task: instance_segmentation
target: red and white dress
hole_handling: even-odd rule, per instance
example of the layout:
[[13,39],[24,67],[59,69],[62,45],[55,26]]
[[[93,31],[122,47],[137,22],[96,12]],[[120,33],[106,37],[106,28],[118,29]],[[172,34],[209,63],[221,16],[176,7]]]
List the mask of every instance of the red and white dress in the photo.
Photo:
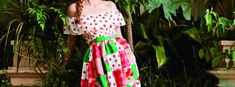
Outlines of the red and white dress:
[[82,35],[85,39],[89,45],[89,47],[84,57],[82,72],[81,81],[81,87],[139,87],[141,86],[139,78],[139,73],[138,68],[136,63],[136,59],[133,53],[130,49],[129,45],[125,39],[117,36],[117,32],[115,30],[116,27],[118,27],[122,26],[126,24],[121,13],[117,10],[110,10],[98,14],[84,15],[79,18],[75,17],[68,17],[68,23],[65,27],[64,30],[64,34],[75,35]]

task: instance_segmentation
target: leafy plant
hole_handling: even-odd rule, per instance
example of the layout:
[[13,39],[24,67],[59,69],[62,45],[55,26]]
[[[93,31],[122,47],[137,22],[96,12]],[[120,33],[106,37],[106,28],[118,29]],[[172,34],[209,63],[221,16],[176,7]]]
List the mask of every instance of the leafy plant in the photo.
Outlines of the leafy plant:
[[[228,18],[219,16],[219,14],[211,10],[207,9],[206,13],[204,17],[201,22],[199,29],[195,27],[183,32],[187,34],[196,41],[201,44],[203,48],[200,49],[198,53],[200,59],[201,58],[205,58],[208,63],[211,59],[212,61],[212,67],[215,67],[223,62],[224,58],[226,58],[224,54],[220,51],[219,40],[224,37],[226,37],[227,32],[233,31],[233,27],[232,23],[234,19],[230,20]],[[205,25],[203,24],[205,23]],[[205,19],[205,22],[204,21]]]
[[[61,63],[63,59],[63,56],[67,49],[64,38],[63,31],[63,25],[66,23],[65,10],[68,3],[71,3],[71,1],[61,1],[61,3],[56,3],[55,4],[56,0],[45,0],[41,1],[35,0],[9,0],[9,7],[1,12],[1,14],[11,14],[6,16],[10,18],[3,23],[8,26],[4,28],[4,32],[7,32],[1,37],[1,41],[3,40],[5,41],[4,46],[5,44],[4,50],[7,52],[8,48],[10,48],[10,41],[15,39],[14,49],[15,53],[19,54],[18,61],[18,65],[22,57],[32,59],[36,61],[35,66],[40,70],[43,64],[48,66],[49,71],[46,75],[42,72],[38,72],[42,76],[43,86],[50,87],[54,86],[56,87],[61,86],[65,86],[65,80],[63,77],[57,78],[62,75],[66,71],[61,67]],[[21,55],[21,44],[27,42],[27,55]],[[2,55],[7,56],[6,52]],[[60,69],[60,72],[56,71]],[[51,84],[53,83],[59,83],[57,84]],[[11,50],[9,49],[9,51],[13,51]]]
[[[228,1],[221,1],[217,0],[215,4],[213,0],[113,0],[124,15],[128,21],[128,26],[133,26],[134,46],[135,53],[137,56],[137,61],[140,67],[141,81],[143,86],[163,86],[198,87],[215,86],[216,82],[216,78],[205,72],[206,63],[208,63],[213,59],[221,59],[222,54],[219,50],[217,40],[235,25],[235,20],[226,20],[230,18],[219,16],[222,14],[215,12],[220,11],[226,14],[224,6],[232,6],[230,5],[218,5],[225,3],[219,3]],[[27,58],[31,58],[37,60],[36,66],[40,67],[41,62],[48,65],[48,73],[46,74],[39,72],[42,78],[43,86],[48,87],[66,87],[79,86],[80,70],[76,68],[82,65],[77,64],[82,56],[86,45],[82,44],[77,46],[76,53],[74,56],[73,61],[70,61],[69,68],[66,70],[60,66],[64,54],[67,50],[64,37],[62,34],[63,28],[63,24],[67,21],[64,14],[67,5],[74,0],[9,0],[7,1],[9,8],[5,9],[1,9],[0,15],[4,15],[6,18],[3,23],[0,27],[4,27],[3,34],[0,41],[4,45],[4,58],[12,58],[8,56],[10,40],[15,39],[15,52],[20,53],[20,46],[24,41],[28,41],[28,53]],[[213,7],[218,7],[213,9],[205,11],[207,8],[211,8]],[[216,60],[212,60],[214,63],[219,62]],[[129,31],[127,32],[131,33],[133,32]],[[130,38],[132,34],[128,36]]]
[[0,81],[1,79],[0,86],[3,87],[11,87],[12,86],[10,82],[10,78],[5,75],[5,70],[2,70],[1,68],[0,73]]
[[169,20],[172,20],[172,16],[176,16],[176,10],[180,7],[181,7],[183,11],[183,15],[187,20],[191,20],[191,11],[190,0],[148,0],[150,1],[144,0],[140,0],[143,5],[144,5],[145,9],[145,11],[148,11],[150,13],[157,8],[159,8],[161,6],[163,7],[164,17]]
[[[197,86],[195,87],[208,86],[215,86],[216,82],[216,77],[211,76],[209,79],[210,74],[206,73],[206,69],[205,68],[210,61],[211,58],[220,57],[221,52],[219,51],[218,44],[214,42],[219,38],[214,37],[210,34],[206,34],[205,25],[202,25],[205,23],[203,15],[205,15],[206,7],[210,1],[206,0],[202,1],[190,0],[153,0],[147,1],[143,0],[141,1],[145,8],[142,15],[135,16],[134,23],[134,35],[136,39],[135,45],[134,49],[139,61],[140,66],[144,66],[144,70],[146,68],[151,68],[152,71],[141,71],[141,72],[146,72],[149,74],[146,76],[151,76],[155,77],[159,75],[162,78],[166,77],[167,81],[161,80],[158,80],[164,84],[175,84],[171,86],[190,87]],[[209,60],[204,64],[203,59],[199,59],[199,57],[198,53],[201,48],[210,50],[213,54],[207,53]],[[149,83],[149,80],[142,80],[143,84],[148,86],[153,85],[154,81]],[[198,14],[199,11],[195,10],[193,6],[203,6]],[[150,61],[148,66],[145,66],[145,61]],[[161,72],[168,73],[163,75],[158,74]],[[193,75],[204,76],[199,78]],[[173,71],[176,69],[181,71]],[[144,75],[142,78],[146,78]],[[197,83],[191,83],[193,82],[199,82]],[[200,50],[200,55],[202,52]],[[199,73],[195,73],[195,71]],[[197,14],[191,14],[195,13]]]
[[[191,18],[191,11],[190,2],[186,0],[174,1],[176,0],[152,0],[148,1],[143,0],[139,1],[144,5],[145,9],[143,12],[149,11],[148,12],[152,15],[145,15],[141,17],[143,18],[147,18],[147,22],[146,20],[141,20],[146,22],[144,23],[140,23],[138,27],[140,27],[138,30],[142,32],[134,32],[138,35],[147,40],[149,41],[146,41],[151,43],[149,44],[143,43],[143,41],[138,42],[136,46],[140,45],[151,46],[155,51],[156,57],[158,64],[158,66],[159,68],[166,63],[168,59],[166,56],[164,45],[165,42],[169,44],[172,44],[169,38],[167,38],[169,33],[167,30],[172,27],[174,26],[172,24],[171,26],[172,17],[175,16],[176,16],[176,11],[181,7],[185,15],[183,16],[188,20],[192,19]],[[162,8],[160,7],[161,5],[164,13],[164,17],[168,20],[164,20],[164,18],[160,18],[159,13],[160,15],[160,12],[159,8]],[[157,9],[158,9],[158,12],[152,12]],[[164,29],[165,27],[165,31],[160,29]],[[166,24],[169,23],[169,25]],[[155,13],[153,14],[150,13]],[[172,14],[174,15],[171,15]]]

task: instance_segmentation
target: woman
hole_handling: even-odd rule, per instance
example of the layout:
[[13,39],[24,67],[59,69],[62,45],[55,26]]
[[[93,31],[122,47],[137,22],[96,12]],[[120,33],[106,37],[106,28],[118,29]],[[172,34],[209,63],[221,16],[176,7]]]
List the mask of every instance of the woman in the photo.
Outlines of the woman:
[[117,9],[114,3],[110,1],[96,0],[79,0],[75,3],[71,4],[68,8],[68,18],[69,22],[64,29],[64,33],[68,35],[67,41],[69,50],[68,54],[65,59],[64,66],[68,63],[65,61],[69,60],[71,53],[72,55],[72,50],[75,44],[75,35],[82,35],[85,39],[89,47],[85,54],[83,64],[82,75],[80,85],[81,83],[81,87],[127,87],[125,86],[132,87],[140,87],[139,74],[137,66],[135,57],[130,49],[130,47],[126,40],[122,36],[120,26],[124,26],[125,22],[121,13]]

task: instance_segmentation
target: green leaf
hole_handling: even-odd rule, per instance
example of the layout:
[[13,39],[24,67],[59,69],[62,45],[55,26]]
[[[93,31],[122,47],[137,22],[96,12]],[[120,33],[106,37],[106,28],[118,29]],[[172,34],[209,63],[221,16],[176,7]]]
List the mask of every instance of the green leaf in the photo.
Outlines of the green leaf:
[[149,39],[144,26],[141,22],[140,27],[138,32],[136,32],[136,33],[145,39]]
[[[51,7],[49,8],[55,12],[55,13],[59,15],[60,20],[62,20],[64,25],[67,24],[67,20],[66,22],[67,18],[66,20],[66,15],[64,14],[60,8],[57,8]],[[46,19],[46,15],[44,18]]]
[[204,49],[200,49],[199,52],[199,57],[201,60],[204,56]]
[[217,26],[215,26],[211,29],[212,31],[212,36],[214,37],[216,34]]
[[190,3],[187,3],[185,2],[181,4],[181,6],[183,10],[183,14],[186,20],[191,20],[192,9],[190,5]]
[[43,23],[41,23],[39,24],[42,30],[44,31],[45,27],[45,24]]
[[232,50],[232,60],[235,61],[235,50]]
[[148,11],[150,13],[157,8],[158,8],[164,3],[166,3],[170,0],[139,0],[142,6],[143,5],[144,7],[143,11],[144,9],[143,13],[144,12]]
[[213,8],[210,13],[213,14],[213,15],[217,21],[218,15],[218,13],[217,13],[213,11],[212,12]]
[[47,14],[43,11],[47,8],[46,7],[45,5],[40,5],[40,6],[33,8],[29,8],[27,9],[28,13],[29,13],[35,17],[37,23],[41,28],[44,32],[46,20],[47,18]]
[[156,53],[156,57],[158,64],[158,68],[161,68],[168,60],[166,56],[164,47],[163,46],[159,46],[153,45],[152,46],[154,49]]
[[0,70],[0,75],[4,74],[4,70]]
[[205,56],[207,62],[209,62],[210,58],[210,55],[208,51],[206,51]]
[[223,17],[219,17],[218,19],[220,20],[218,21],[219,23],[222,27],[224,29],[229,26],[230,22],[227,18]]
[[184,16],[187,20],[190,20],[191,18],[191,10],[190,1],[188,0],[169,0],[169,2],[165,3],[163,3],[163,6],[165,18],[168,18],[166,19],[171,20],[172,19],[171,14],[174,16],[176,16],[176,10],[179,9],[180,5],[182,7]]
[[163,6],[164,16],[166,18],[169,20],[173,19],[172,18],[172,14],[174,16],[176,16],[176,10],[179,9],[180,5],[181,6],[183,10],[183,14],[184,16],[187,20],[191,20],[191,10],[190,1],[188,0],[140,0],[141,4],[145,7],[145,11],[143,12],[148,11],[150,13],[157,8],[158,8],[162,5]]
[[206,21],[206,26],[207,24],[208,28],[207,27],[208,31],[210,31],[212,27],[213,22],[212,15],[209,10],[208,8],[206,11],[207,12],[205,16],[204,17]]
[[200,42],[200,37],[198,31],[195,27],[192,28],[187,30],[182,33],[184,33],[190,36],[191,38],[200,43],[201,41]]
[[233,21],[233,26],[235,26],[235,18]]
[[[171,14],[175,16],[176,16],[176,11],[179,7],[179,5],[178,4],[173,2],[174,1],[169,1],[168,3],[164,4],[163,3],[164,14],[165,18],[168,18],[166,19],[171,20],[172,19]],[[173,3],[174,3],[174,4],[173,5]]]
[[150,0],[148,4],[146,5],[148,6],[145,6],[149,13],[151,13],[154,9],[159,8],[161,4],[164,4],[168,2],[170,0]]
[[137,43],[134,47],[135,52],[136,51],[140,51],[149,47],[151,47],[152,42],[151,44],[151,42],[146,42],[141,41],[137,42]]
[[212,63],[212,67],[215,67],[223,61],[223,58],[219,57],[215,57],[214,59],[213,57]]
[[215,47],[211,47],[210,49],[210,53],[212,57],[214,57],[217,51]]

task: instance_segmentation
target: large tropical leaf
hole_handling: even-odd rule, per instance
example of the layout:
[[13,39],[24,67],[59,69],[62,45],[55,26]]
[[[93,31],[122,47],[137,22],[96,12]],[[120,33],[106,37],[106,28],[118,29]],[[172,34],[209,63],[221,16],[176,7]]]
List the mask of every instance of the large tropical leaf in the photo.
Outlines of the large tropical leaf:
[[176,16],[174,15],[176,15],[176,10],[180,7],[182,7],[183,12],[184,16],[187,20],[190,20],[191,18],[191,10],[190,1],[188,0],[171,0],[167,3],[164,3],[163,5],[164,13],[165,17],[170,20],[172,19],[172,15]]
[[141,41],[137,42],[137,43],[134,48],[134,50],[139,51],[141,51],[149,47],[151,47],[152,42],[151,44],[151,42],[146,42]]
[[168,60],[166,56],[164,47],[159,45],[152,45],[152,46],[154,49],[156,53],[156,57],[158,64],[158,68],[161,68],[167,61]]
[[191,12],[192,14],[191,5],[187,2],[182,3],[181,5],[183,12],[183,16],[184,16],[186,20],[191,20]]
[[147,40],[148,39],[149,39],[148,35],[147,34],[145,27],[141,22],[139,25],[140,27],[135,29],[134,33],[135,31],[135,35],[136,34],[141,37]]
[[166,17],[169,21],[170,20],[172,19],[172,15],[175,16],[176,16],[176,10],[180,8],[178,7],[181,7],[183,11],[183,15],[187,20],[191,20],[191,7],[190,0],[150,0],[148,1],[144,0],[139,1],[144,5],[145,9],[145,11],[148,11],[150,13],[155,9],[160,7],[162,5],[163,7],[165,19]]
[[200,38],[197,28],[193,27],[193,28],[187,30],[182,33],[184,33],[190,36],[191,38],[200,43],[200,41],[201,43]]
[[144,12],[147,11],[150,13],[157,8],[158,8],[162,5],[160,4],[165,4],[169,2],[169,0],[140,0],[141,4],[144,5],[145,10],[144,11]]

